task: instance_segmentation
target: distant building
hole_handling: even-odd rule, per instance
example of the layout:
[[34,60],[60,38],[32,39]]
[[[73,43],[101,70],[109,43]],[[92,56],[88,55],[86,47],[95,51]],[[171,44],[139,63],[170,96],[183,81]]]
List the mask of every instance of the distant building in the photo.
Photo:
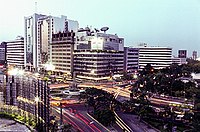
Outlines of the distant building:
[[139,69],[143,69],[147,64],[151,64],[152,67],[156,69],[160,69],[170,66],[172,63],[172,48],[164,47],[159,47],[147,46],[147,44],[141,44],[137,47],[139,50]]
[[195,60],[196,60],[198,56],[197,55],[197,51],[193,51],[192,55],[192,59]]
[[74,41],[75,33],[73,32],[64,32],[66,33],[61,33],[53,34],[52,38],[51,47],[50,45],[51,53],[51,57],[52,63],[55,67],[54,73],[55,72],[60,72],[70,74],[73,72],[73,65],[74,57],[73,59],[74,45]]
[[187,50],[178,50],[178,58],[187,58]]
[[123,51],[119,51],[101,50],[75,50],[74,53],[74,70],[76,74],[76,77],[81,79],[97,81],[107,80],[111,78],[115,73],[118,73],[123,72]]
[[3,68],[6,63],[6,54],[7,50],[6,46],[6,42],[2,42],[0,45],[0,65],[1,67],[0,68]]
[[138,48],[124,47],[124,71],[129,72],[133,72],[138,70],[139,64],[139,50]]
[[20,36],[19,36],[14,40],[5,42],[7,43],[7,58],[6,56],[8,67],[9,65],[21,68],[24,68],[24,38]]
[[186,58],[180,58],[173,56],[172,59],[172,64],[179,64],[177,65],[187,64]]

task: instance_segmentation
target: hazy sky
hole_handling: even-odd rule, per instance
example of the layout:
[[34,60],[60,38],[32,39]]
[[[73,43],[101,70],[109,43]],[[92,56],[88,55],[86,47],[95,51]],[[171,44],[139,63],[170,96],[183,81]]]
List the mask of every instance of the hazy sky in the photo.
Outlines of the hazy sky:
[[24,16],[32,15],[35,11],[35,2],[37,1],[37,12],[43,14],[56,16],[65,15],[70,19],[79,21],[80,27],[90,26],[98,28],[105,26],[109,27],[108,33],[116,33],[121,37],[125,37],[125,46],[135,46],[139,43],[143,42],[147,43],[152,46],[165,46],[172,47],[175,55],[178,49],[188,49],[189,51],[188,57],[189,55],[190,57],[193,50],[197,50],[200,57],[200,0],[4,0],[0,0],[0,41],[12,40],[16,38],[17,35],[24,35]]

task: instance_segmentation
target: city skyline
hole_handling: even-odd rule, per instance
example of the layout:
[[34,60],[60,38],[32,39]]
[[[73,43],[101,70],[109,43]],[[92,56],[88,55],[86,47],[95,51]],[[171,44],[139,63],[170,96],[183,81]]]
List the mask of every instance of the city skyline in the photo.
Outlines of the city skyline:
[[[200,21],[200,16],[198,16],[200,9],[200,0],[195,0],[187,1],[179,0],[175,1],[171,0],[166,1],[152,0],[143,1],[135,0],[127,0],[125,4],[123,1],[107,1],[103,0],[99,1],[86,0],[88,1],[68,0],[64,0],[50,1],[44,0],[40,1],[28,0],[21,0],[13,1],[7,0],[9,1],[1,1],[0,12],[0,16],[2,19],[0,23],[0,41],[6,41],[15,39],[19,35],[24,36],[24,17],[31,15],[35,12],[47,15],[51,15],[55,16],[66,15],[69,19],[78,20],[80,27],[91,26],[95,28],[100,28],[104,26],[110,27],[107,33],[117,34],[121,37],[125,37],[125,46],[135,46],[139,43],[146,43],[152,46],[167,46],[173,48],[173,54],[177,55],[178,49],[184,49],[188,50],[188,57],[192,56],[192,51],[195,50],[198,52],[200,51],[200,44],[199,46],[200,38],[198,37],[200,34],[200,25],[198,24]],[[34,3],[37,2],[37,5]]]

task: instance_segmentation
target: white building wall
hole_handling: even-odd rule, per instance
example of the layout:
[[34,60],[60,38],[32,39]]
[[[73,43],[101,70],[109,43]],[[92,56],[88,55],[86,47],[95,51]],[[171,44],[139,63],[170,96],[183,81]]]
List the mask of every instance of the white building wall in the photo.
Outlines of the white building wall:
[[24,53],[25,55],[24,50],[24,39],[23,37],[19,37],[15,40],[6,42],[7,44],[7,52],[6,55],[7,53],[6,57],[7,63],[9,65],[15,66],[21,68],[25,67],[24,66]]
[[172,63],[172,48],[164,47],[149,47],[145,45],[143,47],[142,45],[138,47],[139,49],[139,69],[140,69],[144,68],[147,64],[151,64],[155,69],[159,69],[167,67],[171,65]]
[[31,15],[33,16],[24,17],[25,27],[24,44],[24,54],[25,52],[24,59],[24,65],[27,66],[29,65],[30,67],[37,68],[37,48],[38,50],[37,41],[37,23],[38,19],[45,16],[46,15],[38,14],[34,13],[36,14]]

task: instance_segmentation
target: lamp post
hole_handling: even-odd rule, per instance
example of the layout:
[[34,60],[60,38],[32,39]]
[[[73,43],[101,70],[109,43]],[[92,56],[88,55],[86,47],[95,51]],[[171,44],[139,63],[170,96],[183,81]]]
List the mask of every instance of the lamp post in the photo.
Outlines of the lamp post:
[[38,103],[40,99],[38,98],[40,97],[35,97],[35,102],[36,106],[35,110],[36,116],[36,124],[38,124],[38,119],[39,121],[38,116]]

